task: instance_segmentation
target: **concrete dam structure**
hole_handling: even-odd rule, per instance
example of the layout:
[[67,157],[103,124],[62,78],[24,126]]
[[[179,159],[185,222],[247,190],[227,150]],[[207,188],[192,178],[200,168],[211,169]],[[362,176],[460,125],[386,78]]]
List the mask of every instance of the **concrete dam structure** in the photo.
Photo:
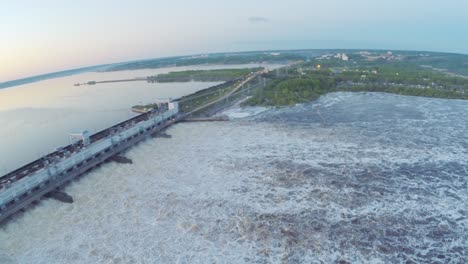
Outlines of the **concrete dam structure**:
[[59,149],[14,171],[0,177],[0,224],[10,216],[45,196],[58,196],[63,200],[73,200],[65,194],[56,193],[59,188],[73,179],[91,170],[102,163],[109,160],[128,164],[132,161],[117,155],[121,152],[178,121],[182,116],[179,112],[178,102],[165,101],[160,103],[157,107],[146,113],[142,114],[111,127],[91,135],[87,131],[72,135],[78,140],[74,143]]
[[[111,161],[126,164],[131,164],[132,160],[119,155],[128,148],[143,140],[159,133],[164,129],[173,124],[180,121],[193,122],[220,121],[227,121],[226,116],[209,117],[214,113],[237,101],[246,96],[254,89],[258,89],[265,85],[265,80],[259,77],[270,70],[265,69],[247,75],[243,78],[236,79],[202,90],[190,95],[172,101],[164,100],[154,104],[139,115],[92,135],[86,131],[69,135],[74,139],[74,143],[57,149],[53,152],[5,175],[0,178],[0,225],[9,217],[32,203],[40,200],[43,196],[53,198],[66,203],[73,202],[73,198],[65,193],[61,192],[60,188],[73,179],[84,174],[106,161]],[[257,85],[251,85],[248,83],[258,81]],[[170,137],[169,135],[159,134],[160,137]],[[210,114],[204,113],[203,110],[209,110]],[[248,89],[243,89],[245,85],[249,84]]]

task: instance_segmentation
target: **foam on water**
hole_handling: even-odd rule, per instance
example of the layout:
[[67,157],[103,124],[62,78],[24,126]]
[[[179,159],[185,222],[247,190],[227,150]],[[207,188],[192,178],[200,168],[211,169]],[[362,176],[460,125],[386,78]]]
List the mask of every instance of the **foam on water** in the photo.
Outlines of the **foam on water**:
[[300,263],[378,263],[399,262],[466,263],[468,232],[468,114],[468,103],[464,101],[431,99],[380,94],[351,93],[335,93],[322,97],[316,103],[281,109],[271,109],[252,117],[231,122],[189,123],[179,124],[169,129],[172,139],[161,138],[149,140],[131,149],[126,155],[134,161],[133,165],[107,164],[69,185],[65,190],[75,198],[75,204],[64,204],[48,199],[11,221],[0,230],[0,263],[230,263],[271,262]]
[[231,119],[240,119],[248,117],[252,117],[264,112],[268,110],[269,108],[257,106],[255,107],[251,107],[241,108],[237,105],[224,111],[223,114],[228,116]]

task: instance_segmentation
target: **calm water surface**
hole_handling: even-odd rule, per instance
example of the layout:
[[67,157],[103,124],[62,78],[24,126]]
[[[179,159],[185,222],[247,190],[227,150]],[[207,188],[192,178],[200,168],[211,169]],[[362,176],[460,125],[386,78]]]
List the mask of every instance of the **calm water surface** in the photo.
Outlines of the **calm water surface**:
[[[137,104],[150,103],[158,99],[176,98],[218,84],[217,82],[164,83],[131,82],[100,84],[92,86],[73,86],[73,84],[86,82],[141,77],[174,71],[193,69],[234,68],[258,67],[259,63],[246,65],[221,65],[163,68],[159,69],[111,72],[93,72],[39,82],[0,90],[0,176],[43,155],[50,152],[55,148],[69,143],[68,133],[86,130],[96,132],[136,115],[130,111],[130,107]],[[272,68],[278,67],[278,65],[262,65]]]

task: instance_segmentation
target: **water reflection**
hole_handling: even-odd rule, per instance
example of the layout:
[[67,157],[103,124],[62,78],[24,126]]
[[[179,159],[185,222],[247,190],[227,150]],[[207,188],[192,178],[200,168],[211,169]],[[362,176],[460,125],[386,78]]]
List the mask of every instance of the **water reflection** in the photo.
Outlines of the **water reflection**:
[[[68,143],[68,133],[74,131],[87,130],[95,132],[135,115],[129,110],[132,105],[152,102],[157,99],[170,98],[176,98],[218,84],[218,82],[161,83],[131,82],[101,84],[92,86],[76,86],[72,84],[90,81],[97,81],[143,77],[167,72],[194,69],[232,68],[258,67],[259,63],[246,65],[219,65],[165,68],[144,70],[111,72],[91,72],[24,85],[0,90],[0,175],[12,170],[46,153],[51,152],[54,148]],[[272,64],[267,67],[278,67]]]

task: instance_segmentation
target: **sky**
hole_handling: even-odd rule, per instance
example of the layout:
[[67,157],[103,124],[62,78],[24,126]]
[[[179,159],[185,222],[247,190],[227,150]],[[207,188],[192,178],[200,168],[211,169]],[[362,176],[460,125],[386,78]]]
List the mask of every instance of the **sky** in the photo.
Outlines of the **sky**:
[[0,0],[0,82],[57,71],[93,65],[160,57],[216,52],[279,49],[332,48],[420,50],[468,53],[468,14],[468,0],[319,0],[267,0],[233,0],[229,1],[209,0],[134,0],[130,1],[108,0],[22,0],[16,1]]

